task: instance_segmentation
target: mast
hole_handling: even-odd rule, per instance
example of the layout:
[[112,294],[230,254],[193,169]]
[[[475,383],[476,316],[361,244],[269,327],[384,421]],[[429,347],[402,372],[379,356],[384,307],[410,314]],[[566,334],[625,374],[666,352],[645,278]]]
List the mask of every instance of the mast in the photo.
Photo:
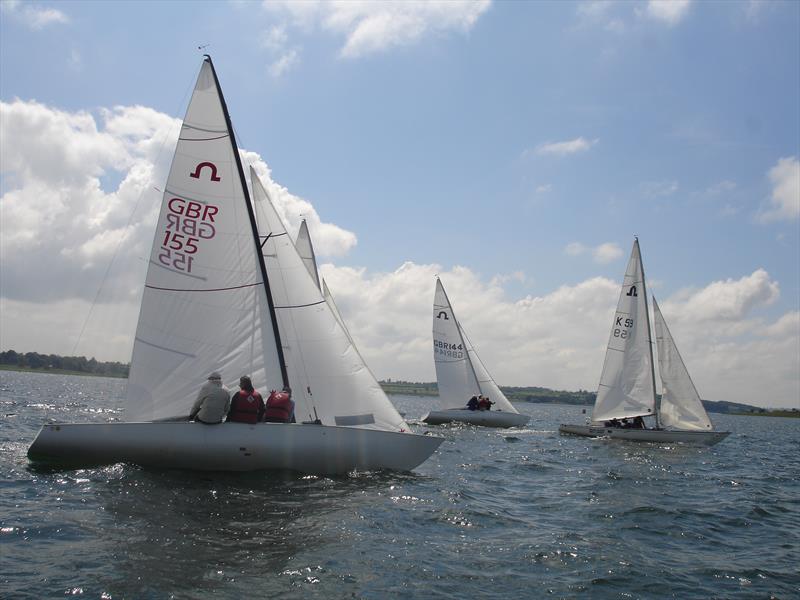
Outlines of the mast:
[[478,388],[479,393],[483,394],[480,384],[480,382],[469,354],[469,350],[466,342],[463,336],[459,320],[455,316],[454,310],[444,287],[439,278],[437,276],[437,282],[441,287],[456,325],[457,330],[463,346],[467,363],[468,363]]
[[645,313],[647,328],[649,356],[650,355],[651,376],[653,395],[653,400],[654,412],[656,420],[656,428],[660,428],[659,407],[656,403],[656,390],[655,381],[654,362],[652,334],[650,324],[645,278],[645,274],[639,244],[638,237],[635,237],[635,243],[637,247],[640,267],[642,275],[642,290],[645,301],[644,302]]
[[284,388],[289,385],[285,358],[281,341],[275,309],[265,264],[259,242],[259,235],[254,213],[240,158],[232,124],[223,93],[210,55],[204,54],[205,60],[210,66],[223,111],[237,169],[242,187],[253,236],[253,241],[256,247],[256,253],[266,293],[272,326],[277,348]]

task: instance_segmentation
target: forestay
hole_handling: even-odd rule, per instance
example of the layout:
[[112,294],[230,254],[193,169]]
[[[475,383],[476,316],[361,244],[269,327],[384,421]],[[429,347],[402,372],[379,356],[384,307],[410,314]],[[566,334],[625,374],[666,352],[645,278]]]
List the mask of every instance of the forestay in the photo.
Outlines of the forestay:
[[661,426],[682,430],[692,430],[707,431],[712,429],[712,425],[691,378],[668,328],[655,298],[653,298],[655,334],[657,346],[659,370],[662,383],[662,394],[659,413]]
[[262,247],[280,330],[298,420],[319,418],[325,425],[337,425],[396,431],[409,430],[407,425],[391,404],[380,386],[365,365],[311,276],[257,175],[251,167],[253,198],[262,239]]
[[200,387],[210,372],[218,370],[229,384],[248,373],[257,389],[283,386],[278,351],[259,260],[253,225],[248,210],[249,202],[223,100],[209,59],[203,64],[185,116],[165,190],[149,262],[128,382],[125,420],[146,421],[186,417]]
[[651,343],[644,275],[638,240],[636,240],[628,263],[609,339],[592,419],[596,422],[655,414],[655,394]]

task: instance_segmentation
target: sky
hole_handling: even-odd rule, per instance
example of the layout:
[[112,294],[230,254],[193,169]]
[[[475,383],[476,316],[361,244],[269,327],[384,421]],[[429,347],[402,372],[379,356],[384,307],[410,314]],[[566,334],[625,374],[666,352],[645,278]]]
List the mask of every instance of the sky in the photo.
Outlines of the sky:
[[639,236],[647,279],[702,397],[772,407],[800,407],[800,3],[775,1],[505,2],[27,2],[0,0],[0,348],[129,362],[150,245],[176,137],[204,52],[213,56],[245,163],[255,165],[292,232],[307,218],[321,270],[365,359],[378,378],[435,381],[431,340],[431,308],[437,274],[488,369],[500,385],[596,390],[620,286],[634,236]]

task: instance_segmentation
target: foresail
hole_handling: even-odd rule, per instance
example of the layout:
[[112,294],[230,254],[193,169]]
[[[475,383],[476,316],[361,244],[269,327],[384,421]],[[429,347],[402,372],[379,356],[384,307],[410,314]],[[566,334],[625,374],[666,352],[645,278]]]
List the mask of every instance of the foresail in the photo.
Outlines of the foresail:
[[314,251],[306,220],[304,218],[301,223],[300,228],[295,243],[296,248],[313,280],[314,280],[318,289],[321,288],[317,265]]
[[255,172],[251,169],[254,206],[259,216],[263,253],[270,282],[287,365],[288,377],[296,404],[297,421],[319,418],[323,424],[348,426],[395,431],[408,430],[408,426],[393,406],[363,361],[316,285]]
[[355,345],[354,341],[341,315],[330,291],[324,279],[322,281],[322,288],[323,296],[335,317],[342,328],[345,334],[353,345]]
[[433,322],[432,326],[434,359],[441,409],[464,408],[470,397],[481,393],[481,388],[470,360],[469,354],[451,305],[441,281],[437,279],[433,308]]
[[128,382],[125,419],[129,421],[145,421],[187,417],[199,389],[211,371],[219,371],[230,386],[236,383],[241,375],[250,375],[256,388],[279,387],[282,379],[277,345],[272,323],[241,169],[211,61],[204,61],[188,107],[165,188],[147,273]]
[[646,297],[644,286],[644,276],[638,240],[635,240],[629,261],[612,326],[592,418],[594,422],[655,414],[655,400],[650,330],[647,316]]
[[460,330],[465,344],[482,394],[496,404],[491,410],[499,410],[507,412],[519,413],[506,397],[489,373],[483,362],[478,355],[463,326],[459,323]]
[[653,300],[655,333],[658,355],[659,370],[662,383],[662,394],[659,413],[661,426],[682,430],[697,430],[706,431],[712,429],[712,425],[686,367],[680,355],[655,298]]

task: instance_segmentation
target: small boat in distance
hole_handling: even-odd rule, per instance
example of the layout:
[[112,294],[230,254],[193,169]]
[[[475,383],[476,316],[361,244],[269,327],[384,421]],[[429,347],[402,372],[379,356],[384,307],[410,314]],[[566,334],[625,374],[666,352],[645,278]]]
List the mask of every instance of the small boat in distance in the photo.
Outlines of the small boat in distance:
[[[214,471],[288,470],[312,474],[344,474],[354,470],[411,470],[427,459],[444,440],[434,436],[413,434],[369,373],[303,262],[252,167],[250,173],[254,195],[251,200],[230,118],[211,59],[206,55],[185,116],[166,185],[151,253],[135,339],[123,423],[44,424],[28,451],[30,461],[68,469],[125,462],[156,468]],[[292,388],[297,423],[225,423],[209,425],[187,419],[201,383],[216,370],[230,383],[247,373],[258,390]]]
[[[638,240],[636,238],[629,261],[612,326],[591,423],[587,425],[560,424],[559,433],[596,437],[666,443],[679,442],[712,446],[728,436],[729,432],[713,431],[713,427],[654,298],[654,316],[660,375],[662,382],[662,395],[660,406],[656,404],[655,375],[644,272]],[[646,427],[645,418],[652,421],[651,428]]]
[[[433,309],[433,348],[441,410],[428,412],[421,421],[430,424],[441,424],[453,422],[460,422],[491,427],[509,427],[525,425],[530,418],[519,413],[501,391],[482,362],[455,315],[441,280],[437,277]],[[469,410],[466,405],[470,398],[479,395],[486,396],[494,405],[493,410]]]

